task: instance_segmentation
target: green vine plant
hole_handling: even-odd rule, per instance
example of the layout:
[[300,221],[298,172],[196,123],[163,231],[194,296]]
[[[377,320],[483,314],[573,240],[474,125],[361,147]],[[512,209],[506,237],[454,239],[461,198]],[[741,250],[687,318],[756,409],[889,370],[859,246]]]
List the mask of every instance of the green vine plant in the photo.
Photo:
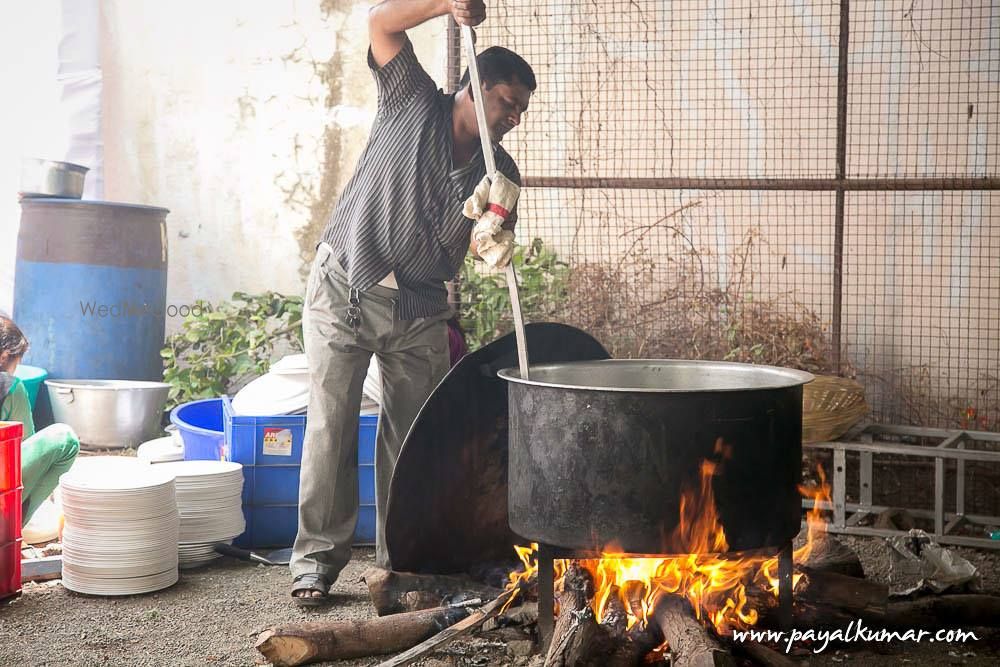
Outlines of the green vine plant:
[[164,381],[171,385],[168,397],[167,410],[186,402],[225,395],[242,380],[267,373],[276,350],[287,353],[301,352],[303,348],[302,318],[303,300],[302,296],[288,296],[269,291],[258,295],[235,292],[230,300],[214,305],[200,299],[185,318],[180,331],[168,337],[161,353],[164,366]]
[[[513,322],[506,279],[502,272],[485,269],[482,263],[467,256],[461,274],[461,305],[459,314],[470,351],[474,350],[513,330]],[[518,273],[523,317],[528,322],[552,321],[557,319],[568,294],[570,269],[568,264],[558,259],[556,253],[545,246],[540,238],[534,238],[529,244],[517,247],[511,261]]]

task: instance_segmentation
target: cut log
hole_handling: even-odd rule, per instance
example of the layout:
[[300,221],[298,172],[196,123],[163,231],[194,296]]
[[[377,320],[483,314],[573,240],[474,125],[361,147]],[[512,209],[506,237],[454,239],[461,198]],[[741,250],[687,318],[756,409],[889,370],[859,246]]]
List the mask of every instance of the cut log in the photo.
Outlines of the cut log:
[[643,600],[647,591],[646,586],[642,581],[630,580],[623,583],[622,587],[624,595],[630,614],[637,618],[643,618],[645,614],[643,610]]
[[909,601],[891,602],[888,606],[885,621],[887,627],[903,629],[915,628],[920,629],[938,629],[944,627],[966,627],[970,626],[991,627],[1000,627],[1000,597],[990,595],[968,594],[931,596]]
[[272,664],[281,667],[386,654],[404,650],[469,616],[469,609],[443,607],[434,609],[399,614],[360,621],[324,621],[287,624],[269,629],[260,634],[255,646]]
[[663,644],[665,640],[661,630],[657,624],[651,621],[647,624],[637,623],[626,633],[628,640],[636,646],[638,654],[644,658],[648,658],[651,651]]
[[641,627],[638,623],[620,637],[611,636],[613,641],[611,651],[602,664],[608,667],[635,667],[643,663],[646,656],[654,649],[663,643],[663,638],[658,627],[654,625],[647,627]]
[[545,667],[571,667],[576,665],[591,664],[586,662],[597,650],[595,644],[608,635],[598,624],[589,606],[593,593],[593,584],[590,574],[575,562],[570,562],[562,578],[562,590],[558,595],[559,612],[545,661]]
[[[836,573],[800,568],[799,573],[806,575],[796,588],[793,601],[793,618],[795,627],[842,627],[859,618],[880,624],[885,619],[888,601],[888,587],[872,581]],[[778,627],[778,603],[773,594],[752,585],[747,591],[748,607],[758,612],[760,627]]]
[[616,587],[612,588],[605,605],[603,622],[598,623],[590,606],[593,590],[592,579],[587,571],[572,562],[564,574],[562,591],[559,598],[560,613],[554,629],[552,641],[544,663],[546,667],[637,667],[648,652],[662,642],[662,638],[655,640],[653,633],[643,633],[637,626],[635,632],[627,630],[628,619],[625,606]]
[[634,625],[636,632],[630,632],[628,628],[628,613],[619,587],[611,586],[604,610],[601,625],[611,640],[611,651],[604,663],[608,667],[637,667],[645,655],[662,642],[662,636],[658,642],[654,640],[654,634],[650,632],[642,632],[640,622]]
[[861,579],[832,572],[817,571],[806,568],[801,568],[806,580],[800,584],[795,593],[796,600],[804,604],[837,609],[855,617],[873,621],[881,621],[885,617],[888,601],[888,586],[865,579]]
[[432,575],[396,572],[379,568],[371,568],[362,575],[368,587],[370,596],[378,615],[382,616],[438,607],[460,599],[479,598],[485,601],[494,599],[500,595],[502,591],[482,584],[467,576],[455,575]]
[[[430,638],[387,661],[380,663],[377,667],[401,667],[411,664],[437,649],[471,632],[482,625],[488,620],[501,613],[509,602],[520,593],[520,588],[512,588],[474,612],[466,618],[443,630]],[[392,615],[389,619],[399,617]]]
[[480,632],[488,632],[510,626],[528,626],[536,624],[538,619],[538,606],[537,602],[524,602],[519,605],[510,607],[501,614],[487,620],[480,628]]
[[601,623],[613,637],[620,638],[624,638],[626,632],[628,628],[628,614],[624,604],[621,599],[620,594],[620,590],[618,586],[611,586],[605,606]]
[[686,599],[673,595],[667,594],[661,596],[654,605],[653,616],[669,646],[673,656],[672,667],[735,667],[736,661],[696,618],[690,605]]
[[785,655],[766,646],[749,640],[748,642],[735,644],[739,649],[745,653],[757,663],[765,667],[798,667],[801,663]]
[[615,649],[616,643],[606,628],[598,624],[591,608],[586,606],[583,610],[571,610],[561,611],[553,635],[553,639],[544,663],[546,667],[604,667],[608,665],[610,656]]
[[853,577],[864,578],[865,574],[860,560],[856,553],[833,535],[825,531],[821,531],[815,537],[811,550],[804,562],[796,564],[817,571],[833,572]]

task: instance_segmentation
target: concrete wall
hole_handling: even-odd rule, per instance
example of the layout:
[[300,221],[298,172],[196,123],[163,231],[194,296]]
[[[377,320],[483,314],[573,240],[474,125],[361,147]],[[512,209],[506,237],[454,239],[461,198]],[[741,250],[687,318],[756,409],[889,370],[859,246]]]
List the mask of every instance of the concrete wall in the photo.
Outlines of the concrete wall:
[[59,38],[61,33],[59,0],[40,0],[0,9],[0,81],[4,102],[0,106],[0,311],[12,312],[14,265],[20,210],[17,200],[20,178],[20,160],[22,156],[61,159],[66,155],[69,142],[69,123],[60,102],[61,88],[57,80]]
[[[223,0],[159,3],[107,0],[102,8],[107,199],[167,206],[170,251],[168,301],[174,304],[228,298],[234,291],[299,293],[309,260],[336,196],[351,174],[373,118],[376,89],[366,64],[368,2],[317,0],[311,2]],[[444,81],[444,19],[412,31],[417,51],[428,72]]]
[[[197,299],[225,300],[235,291],[300,293],[308,263],[336,196],[351,174],[373,118],[377,89],[366,65],[367,9],[372,3],[352,0],[197,0],[178,0],[166,3],[107,0],[93,3],[103,82],[99,87],[104,190],[89,197],[170,208],[168,219],[169,272],[168,304],[182,305]],[[3,84],[19,104],[3,106],[0,136],[0,218],[4,240],[0,245],[0,309],[11,309],[15,239],[20,212],[16,202],[18,158],[23,154],[68,160],[71,144],[65,106],[59,102],[64,88],[55,76],[57,49],[77,27],[65,23],[60,1],[44,0],[13,11],[17,20],[0,22],[0,63]],[[411,31],[422,64],[444,85],[444,18]],[[167,330],[178,327],[180,318],[171,318]]]

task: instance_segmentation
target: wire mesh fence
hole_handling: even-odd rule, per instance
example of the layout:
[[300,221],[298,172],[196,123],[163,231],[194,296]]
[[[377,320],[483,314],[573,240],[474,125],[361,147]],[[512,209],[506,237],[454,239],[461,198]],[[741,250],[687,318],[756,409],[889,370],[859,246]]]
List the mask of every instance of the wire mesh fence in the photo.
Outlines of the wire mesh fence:
[[[591,332],[617,357],[711,358],[771,363],[857,377],[865,386],[876,420],[1000,430],[1000,141],[1000,9],[993,2],[895,2],[842,4],[802,0],[783,3],[616,2],[495,0],[479,33],[480,44],[507,46],[528,59],[539,83],[523,122],[503,142],[520,165],[525,186],[519,206],[524,278],[532,284],[528,320],[559,319]],[[473,339],[489,338],[511,326],[500,310],[482,319],[483,295],[503,279],[466,271],[462,305]]]

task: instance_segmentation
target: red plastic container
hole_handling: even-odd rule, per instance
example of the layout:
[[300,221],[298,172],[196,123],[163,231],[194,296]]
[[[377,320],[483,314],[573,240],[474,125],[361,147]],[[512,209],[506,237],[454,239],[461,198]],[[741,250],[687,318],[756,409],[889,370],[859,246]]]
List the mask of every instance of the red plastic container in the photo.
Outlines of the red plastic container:
[[21,591],[21,504],[22,496],[21,481],[20,454],[23,429],[22,424],[15,422],[0,422],[0,600],[17,594]]
[[0,493],[19,488],[21,484],[20,452],[23,428],[19,422],[0,422]]
[[0,600],[18,594],[21,589],[21,540],[17,540],[0,546]]
[[22,517],[21,506],[21,488],[0,493],[0,544],[6,544],[21,538],[21,521]]

